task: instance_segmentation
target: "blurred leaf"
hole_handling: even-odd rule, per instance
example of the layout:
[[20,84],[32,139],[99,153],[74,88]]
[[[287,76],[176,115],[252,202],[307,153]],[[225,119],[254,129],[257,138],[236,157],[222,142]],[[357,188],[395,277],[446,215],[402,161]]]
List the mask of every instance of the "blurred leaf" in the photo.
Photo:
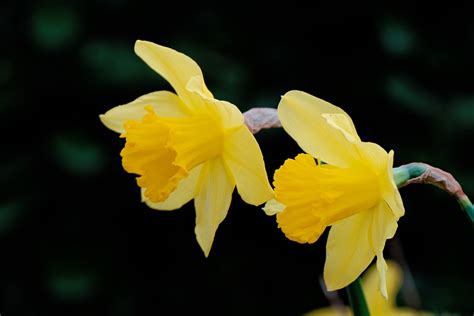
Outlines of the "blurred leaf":
[[468,127],[474,127],[474,96],[466,96],[464,97],[459,97],[454,99],[451,103],[449,108],[451,112],[452,120],[461,125]]
[[137,83],[150,80],[158,83],[161,77],[148,67],[139,57],[134,54],[134,43],[106,42],[97,41],[86,44],[81,51],[81,57],[85,66],[92,70],[90,76],[100,81],[114,84]]
[[60,300],[83,300],[88,298],[95,294],[97,287],[97,277],[92,272],[76,270],[66,271],[59,269],[58,270],[54,270],[49,274],[48,286],[53,295]]
[[13,228],[17,220],[24,210],[25,202],[21,200],[15,200],[1,204],[0,205],[0,233],[4,233]]
[[104,166],[105,160],[104,153],[100,147],[82,135],[60,134],[53,139],[53,143],[54,153],[58,162],[62,165],[61,166],[70,172],[78,174],[90,174],[97,173]]
[[398,22],[391,21],[386,23],[382,25],[380,32],[380,40],[383,47],[389,54],[400,56],[409,54],[414,48],[415,44],[415,35],[413,31],[405,24]]
[[430,115],[436,115],[440,112],[439,103],[436,96],[411,80],[399,77],[388,77],[386,84],[386,91],[389,97],[393,98],[395,102],[412,110],[421,114]]
[[71,43],[77,35],[80,27],[79,23],[79,19],[75,11],[70,8],[64,7],[39,7],[33,15],[32,28],[33,26],[32,32],[34,40],[39,47],[46,50],[57,50]]

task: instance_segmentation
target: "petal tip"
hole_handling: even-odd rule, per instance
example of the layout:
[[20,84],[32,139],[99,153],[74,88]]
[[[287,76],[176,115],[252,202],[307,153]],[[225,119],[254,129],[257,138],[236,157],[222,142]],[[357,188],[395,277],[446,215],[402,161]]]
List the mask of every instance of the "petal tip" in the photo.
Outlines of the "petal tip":
[[329,279],[325,274],[323,278],[324,279],[324,283],[327,291],[331,292],[339,290],[344,287],[339,285],[334,282],[329,281]]
[[151,49],[150,45],[151,46],[153,46],[157,48],[161,48],[161,46],[152,42],[143,40],[136,40],[134,47],[134,50],[137,55],[141,57],[140,53],[141,54],[144,53],[144,50]]
[[212,240],[210,243],[202,240],[197,236],[197,240],[200,247],[203,252],[204,256],[207,258],[208,258],[211,248],[212,244]]
[[103,114],[98,115],[99,119],[104,126],[113,131],[118,133],[122,133],[123,131],[123,127],[118,124],[112,119],[108,117],[107,113]]
[[284,205],[276,200],[277,199],[270,199],[272,200],[268,200],[264,206],[263,205],[262,210],[267,214],[265,215],[271,216],[276,215],[276,214],[281,212],[285,209],[285,205]]
[[150,42],[143,40],[136,40],[135,43],[135,48],[139,46],[145,45],[145,44]]

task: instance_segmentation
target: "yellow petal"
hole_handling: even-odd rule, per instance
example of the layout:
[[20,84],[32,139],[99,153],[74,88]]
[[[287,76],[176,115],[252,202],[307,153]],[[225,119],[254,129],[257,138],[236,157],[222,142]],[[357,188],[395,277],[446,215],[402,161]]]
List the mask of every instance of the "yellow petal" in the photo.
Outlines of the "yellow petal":
[[356,163],[363,164],[369,167],[375,174],[380,175],[383,173],[384,176],[387,171],[387,167],[389,156],[383,148],[377,144],[369,142],[360,142],[355,145],[359,154],[360,158]]
[[169,82],[173,87],[178,95],[187,103],[192,103],[193,98],[186,89],[186,86],[189,80],[194,76],[201,78],[203,87],[204,87],[203,91],[207,96],[212,97],[211,92],[206,88],[204,84],[202,71],[195,61],[189,57],[168,47],[161,46],[151,42],[138,40],[135,44],[135,52],[143,60],[154,70]]
[[322,116],[326,121],[330,125],[337,130],[341,132],[346,139],[351,142],[359,142],[361,141],[350,118],[347,114],[337,113],[323,113]]
[[404,215],[405,211],[402,199],[393,177],[393,155],[394,155],[393,151],[390,151],[388,156],[387,170],[382,189],[383,198],[390,208],[397,219]]
[[379,289],[382,295],[386,298],[388,297],[386,281],[387,266],[383,257],[383,249],[384,249],[386,240],[392,238],[394,235],[398,226],[396,217],[392,212],[387,204],[383,200],[378,206],[373,209],[373,217],[370,225],[369,240],[372,250],[377,255],[377,267],[380,278]]
[[241,127],[228,133],[224,141],[223,157],[225,162],[233,176],[239,193],[245,202],[256,206],[264,203],[273,197],[273,191],[269,183],[266,172],[262,154],[258,144],[253,136],[246,126],[242,125]]
[[195,198],[196,218],[196,224],[195,231],[197,240],[205,255],[207,257],[210,251],[217,228],[226,216],[231,202],[232,194],[235,185],[231,176],[226,169],[224,162],[220,158],[216,158],[204,163],[202,171],[199,180]]
[[271,216],[281,212],[285,209],[285,205],[279,202],[275,199],[272,199],[268,201],[262,209],[263,209],[266,214],[266,215]]
[[379,177],[380,188],[383,198],[390,207],[393,213],[398,219],[404,215],[404,205],[393,177],[393,158],[394,154],[393,150],[388,153],[381,147],[377,144],[368,142],[361,142],[356,144],[361,160],[357,163],[364,163],[370,166],[371,168]]
[[386,278],[387,276],[387,285],[388,299],[385,299],[381,294],[379,290],[379,275],[376,266],[372,266],[364,275],[362,279],[362,286],[368,306],[372,315],[392,315],[388,313],[396,308],[396,296],[401,286],[402,280],[402,271],[400,267],[396,262],[388,260],[387,263],[388,268]]
[[225,129],[231,129],[238,128],[245,123],[243,115],[237,107],[229,102],[215,99],[211,96],[208,96],[203,89],[205,87],[199,77],[192,77],[187,85],[187,90],[194,95],[195,111],[197,110],[206,112],[212,116],[218,117]]
[[111,109],[104,114],[100,115],[100,119],[104,125],[115,132],[122,133],[125,131],[124,127],[124,123],[129,120],[140,120],[147,113],[145,109],[146,106],[151,106],[158,115],[166,117],[181,117],[186,116],[189,114],[187,109],[183,103],[176,94],[166,91],[159,91],[144,95],[129,103],[117,106]]
[[333,291],[345,287],[354,281],[368,266],[373,259],[375,254],[370,246],[368,232],[372,219],[372,210],[367,210],[342,220],[334,224],[330,230],[326,247],[326,260],[324,268],[324,279],[328,290]]
[[[319,158],[327,163],[341,167],[348,167],[353,161],[358,159],[358,154],[353,142],[349,141],[352,139],[359,140],[352,122],[349,116],[341,109],[327,102],[301,91],[294,90],[287,93],[282,97],[278,107],[278,114],[283,127],[297,142],[302,149],[313,156]],[[349,139],[346,135],[350,135]]]
[[181,180],[178,184],[177,188],[169,195],[167,199],[162,202],[153,202],[148,199],[144,194],[144,189],[141,190],[142,196],[142,201],[146,203],[150,208],[158,210],[165,210],[165,211],[178,209],[180,208],[194,197],[196,189],[197,182],[201,173],[202,165],[196,167],[190,171],[189,176]]

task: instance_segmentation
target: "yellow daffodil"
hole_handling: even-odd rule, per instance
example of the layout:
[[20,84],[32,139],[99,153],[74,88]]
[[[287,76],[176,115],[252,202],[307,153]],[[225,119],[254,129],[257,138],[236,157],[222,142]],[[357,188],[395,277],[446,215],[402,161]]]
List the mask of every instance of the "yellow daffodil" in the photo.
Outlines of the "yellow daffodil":
[[229,208],[233,191],[235,186],[244,201],[254,205],[262,204],[274,195],[267,179],[263,158],[256,140],[245,125],[243,116],[236,106],[228,102],[215,99],[205,85],[201,69],[191,58],[172,49],[144,41],[136,41],[135,52],[141,58],[154,70],[167,80],[175,90],[176,94],[166,91],[153,92],[142,96],[130,103],[113,108],[99,117],[104,125],[121,135],[126,141],[125,146],[121,153],[123,166],[126,171],[139,175],[137,182],[142,191],[142,199],[151,208],[159,210],[169,210],[178,209],[193,198],[196,211],[196,224],[195,231],[198,242],[207,257],[218,226],[225,218]]
[[[387,291],[389,295],[389,299],[384,299],[378,290],[378,278],[376,268],[373,266],[365,273],[362,279],[362,286],[371,316],[428,316],[432,314],[430,313],[409,308],[396,306],[396,296],[401,287],[403,277],[401,268],[396,262],[387,260],[388,269],[387,276]],[[347,306],[343,306],[339,307],[330,307],[318,309],[305,314],[305,316],[353,316],[352,311]]]
[[355,280],[368,266],[377,255],[377,266],[380,276],[380,289],[383,295],[387,296],[385,281],[387,267],[383,258],[383,251],[386,240],[393,237],[397,228],[397,221],[404,213],[404,207],[392,175],[393,151],[388,153],[377,144],[361,141],[349,116],[340,108],[301,91],[290,91],[283,96],[278,108],[278,113],[283,127],[307,154],[300,154],[294,159],[287,159],[282,167],[275,172],[274,181],[276,200],[266,204],[266,213],[277,213],[277,223],[288,239],[302,243],[314,243],[324,231],[327,226],[332,226],[328,237],[324,277],[327,288],[331,291],[345,287]]

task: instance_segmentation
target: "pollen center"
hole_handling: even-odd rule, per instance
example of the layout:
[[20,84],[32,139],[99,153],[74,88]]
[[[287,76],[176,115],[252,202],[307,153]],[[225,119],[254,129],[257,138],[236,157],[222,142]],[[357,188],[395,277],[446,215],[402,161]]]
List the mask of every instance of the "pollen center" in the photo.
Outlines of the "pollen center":
[[138,174],[137,182],[140,187],[144,189],[144,195],[153,202],[160,202],[166,200],[170,193],[175,190],[180,180],[186,177],[191,169],[205,161],[221,154],[223,142],[223,130],[218,122],[211,117],[202,115],[180,118],[166,118],[156,115],[151,107],[146,107],[147,113],[140,122],[132,120],[125,123],[125,133],[120,136],[127,140],[121,153],[123,167],[128,172]]

